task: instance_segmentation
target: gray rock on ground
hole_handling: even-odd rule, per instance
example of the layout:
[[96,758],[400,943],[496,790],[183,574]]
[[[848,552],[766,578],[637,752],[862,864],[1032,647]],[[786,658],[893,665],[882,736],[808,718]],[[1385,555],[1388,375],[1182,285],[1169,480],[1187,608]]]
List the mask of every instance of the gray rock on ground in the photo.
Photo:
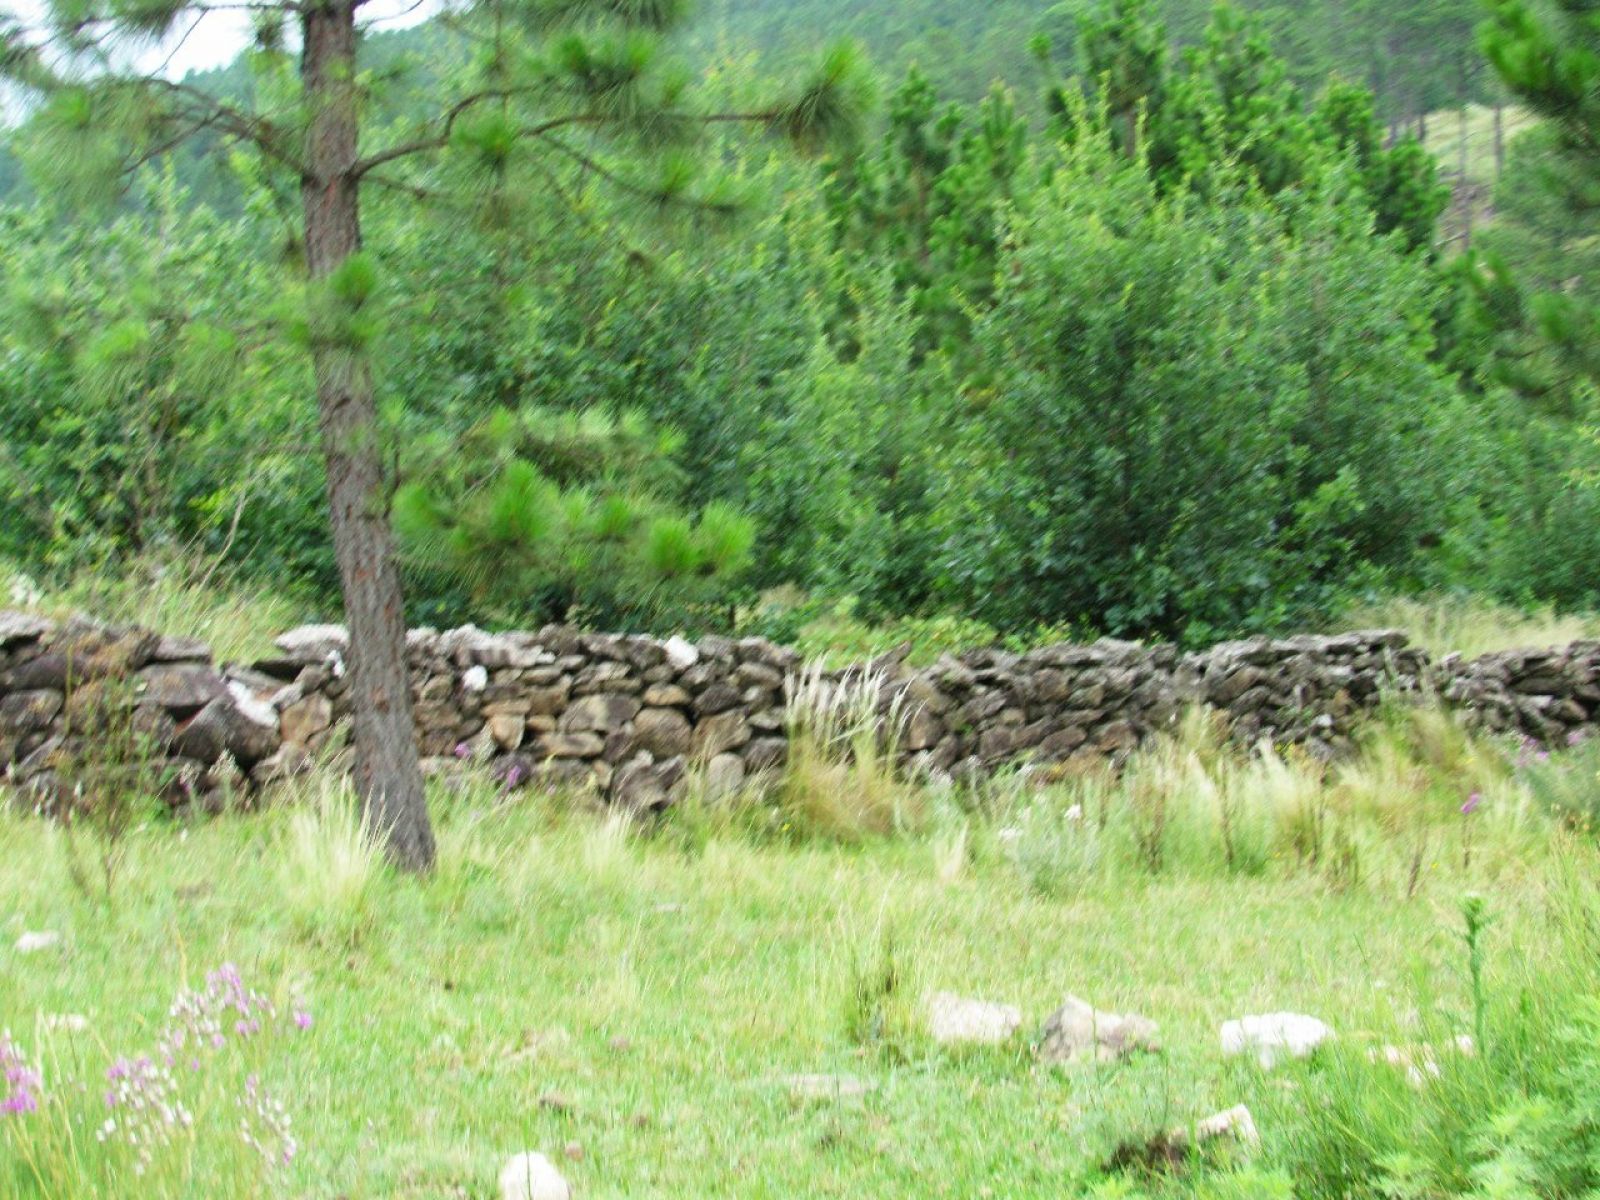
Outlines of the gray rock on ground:
[[1177,1166],[1191,1158],[1194,1152],[1210,1143],[1229,1140],[1242,1150],[1253,1150],[1260,1145],[1260,1136],[1252,1115],[1246,1106],[1239,1105],[1196,1122],[1192,1130],[1186,1126],[1178,1126],[1157,1134],[1141,1145],[1125,1145],[1119,1152],[1116,1160],[1120,1165]]
[[304,663],[322,663],[335,655],[343,655],[348,651],[349,639],[348,631],[343,625],[327,624],[301,626],[281,634],[274,642],[275,647],[291,660]]
[[1062,1008],[1049,1018],[1042,1030],[1036,1052],[1040,1062],[1057,1065],[1077,1063],[1090,1060],[1104,1062],[1119,1060],[1138,1052],[1154,1052],[1160,1050],[1159,1029],[1155,1022],[1138,1014],[1118,1014],[1100,1011],[1078,997],[1069,996]]
[[1238,1105],[1198,1122],[1194,1131],[1197,1142],[1203,1143],[1229,1137],[1243,1146],[1257,1146],[1260,1142],[1260,1135],[1250,1110],[1245,1105]]
[[705,765],[704,786],[707,800],[724,799],[737,793],[744,783],[746,772],[745,763],[737,754],[723,753],[715,756]]

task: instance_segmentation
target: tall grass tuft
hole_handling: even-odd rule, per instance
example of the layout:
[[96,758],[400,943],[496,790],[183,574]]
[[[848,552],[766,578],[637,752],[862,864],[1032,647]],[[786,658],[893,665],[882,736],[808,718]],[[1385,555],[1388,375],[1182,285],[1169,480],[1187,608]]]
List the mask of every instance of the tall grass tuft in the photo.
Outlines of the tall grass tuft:
[[1021,770],[990,784],[1000,847],[1033,889],[1046,896],[1074,895],[1090,885],[1132,875],[1220,878],[1296,873],[1319,877],[1332,892],[1348,892],[1372,878],[1393,878],[1376,867],[1398,870],[1405,895],[1415,895],[1447,844],[1457,846],[1461,872],[1490,871],[1514,861],[1517,838],[1538,835],[1531,790],[1571,793],[1549,805],[1570,811],[1596,776],[1592,759],[1575,770],[1539,762],[1527,770],[1546,773],[1526,781],[1514,775],[1504,745],[1466,732],[1449,714],[1422,706],[1395,709],[1367,730],[1349,758],[1330,765],[1294,747],[1241,746],[1213,714],[1191,712],[1172,733],[1144,743],[1117,774],[1106,771],[1053,782]]
[[1047,898],[1065,898],[1081,894],[1113,872],[1120,827],[1113,831],[1109,825],[1109,805],[1115,793],[1109,779],[1093,775],[1039,791],[1015,808],[1007,825],[999,830],[1000,847],[1032,890]]
[[843,1015],[846,1035],[855,1044],[899,1060],[907,1054],[907,1042],[916,1036],[917,1024],[915,998],[919,993],[912,962],[893,926],[886,923],[878,929],[873,940],[858,942],[851,950]]
[[286,909],[298,932],[319,945],[350,949],[360,944],[373,924],[378,893],[385,869],[381,842],[362,817],[359,802],[347,780],[319,777],[304,785],[307,794],[293,805],[281,849],[280,884]]
[[1343,629],[1395,628],[1406,632],[1412,642],[1436,657],[1455,652],[1469,658],[1499,651],[1551,646],[1600,637],[1600,617],[1593,614],[1563,614],[1547,607],[1525,611],[1476,598],[1434,597],[1426,598],[1395,598],[1347,610],[1338,624]]
[[81,572],[58,584],[24,577],[0,568],[0,603],[14,603],[57,617],[84,610],[107,622],[136,625],[163,633],[197,638],[209,645],[220,662],[247,661],[269,652],[272,638],[305,617],[306,606],[281,589],[243,580],[221,560],[191,553],[120,562],[112,568]]
[[831,679],[818,663],[803,670],[792,687],[787,708],[789,739],[788,763],[773,795],[786,832],[850,842],[916,827],[926,813],[923,791],[908,785],[896,770],[898,737],[907,716],[901,696],[888,694],[882,672],[853,672]]
[[1600,739],[1587,739],[1563,754],[1553,755],[1539,751],[1525,752],[1520,775],[1536,803],[1574,831],[1591,835],[1600,830]]

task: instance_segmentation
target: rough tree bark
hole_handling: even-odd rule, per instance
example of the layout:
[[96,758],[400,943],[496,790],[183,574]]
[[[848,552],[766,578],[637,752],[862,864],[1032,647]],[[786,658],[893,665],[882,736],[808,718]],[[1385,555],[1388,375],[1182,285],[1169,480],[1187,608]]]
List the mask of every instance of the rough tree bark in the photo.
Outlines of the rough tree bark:
[[[356,783],[369,827],[385,840],[391,856],[402,867],[419,871],[431,868],[436,850],[425,804],[406,663],[403,596],[388,513],[370,362],[364,348],[314,333],[312,352],[333,540],[348,624]],[[325,279],[361,248],[358,161],[359,99],[355,86],[356,50],[355,0],[323,0],[302,10],[303,43],[302,78],[309,115],[302,193],[306,261],[312,281]]]

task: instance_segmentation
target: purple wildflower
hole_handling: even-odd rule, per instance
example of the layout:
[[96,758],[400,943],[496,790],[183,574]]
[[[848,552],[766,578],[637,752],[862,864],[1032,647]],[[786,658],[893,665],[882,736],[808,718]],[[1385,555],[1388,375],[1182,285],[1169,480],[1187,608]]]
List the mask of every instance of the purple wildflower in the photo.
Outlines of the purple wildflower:
[[453,753],[457,759],[466,759],[471,756],[472,750],[469,744],[465,742],[459,742],[455,747]]
[[1567,734],[1566,741],[1567,748],[1575,748],[1584,743],[1587,737],[1587,731],[1581,729],[1571,731]]
[[[155,1056],[117,1059],[105,1072],[109,1086],[104,1095],[110,1114],[97,1133],[101,1142],[123,1142],[133,1153],[135,1174],[143,1175],[153,1163],[156,1152],[193,1127],[195,1117],[185,1102],[190,1087],[189,1076],[201,1072],[214,1058],[228,1054],[231,1045],[281,1031],[285,1026],[270,999],[247,985],[234,964],[225,964],[207,975],[203,988],[179,990],[169,1009],[169,1019],[158,1038]],[[247,1143],[258,1150],[269,1167],[286,1166],[297,1152],[285,1107],[263,1091],[254,1075],[237,1101],[243,1110],[242,1133]],[[295,1029],[310,1029],[311,1016],[297,999],[290,1014]],[[188,1075],[175,1074],[179,1062],[189,1067]]]
[[30,1066],[20,1047],[12,1039],[9,1031],[0,1032],[0,1074],[3,1078],[4,1088],[0,1095],[0,1115],[18,1115],[35,1112],[38,1108],[38,1093],[42,1086],[42,1079],[38,1071]]
[[276,1012],[268,997],[247,987],[235,965],[225,964],[207,975],[204,989],[180,991],[169,1009],[169,1021],[158,1042],[158,1048],[169,1067],[184,1059],[198,1067],[196,1050],[220,1051],[226,1044],[226,1029],[243,1040],[261,1032],[263,1020],[275,1020]]
[[1482,798],[1481,794],[1477,792],[1473,792],[1469,796],[1465,803],[1461,805],[1460,811],[1463,816],[1469,816],[1479,808],[1482,802]]
[[135,1151],[134,1172],[142,1176],[153,1161],[156,1148],[170,1144],[176,1131],[188,1129],[193,1123],[193,1115],[179,1095],[178,1083],[169,1066],[158,1065],[146,1055],[135,1060],[118,1059],[107,1072],[107,1079],[113,1085],[104,1096],[112,1114],[102,1125],[97,1135],[101,1143],[120,1139]]
[[1548,750],[1536,739],[1530,736],[1524,735],[1521,740],[1516,766],[1520,768],[1526,768],[1534,765],[1547,763],[1550,756]]
[[238,1102],[243,1114],[240,1124],[241,1135],[246,1144],[256,1151],[269,1167],[286,1167],[290,1165],[298,1149],[288,1111],[282,1103],[263,1089],[255,1074],[247,1078],[244,1092]]

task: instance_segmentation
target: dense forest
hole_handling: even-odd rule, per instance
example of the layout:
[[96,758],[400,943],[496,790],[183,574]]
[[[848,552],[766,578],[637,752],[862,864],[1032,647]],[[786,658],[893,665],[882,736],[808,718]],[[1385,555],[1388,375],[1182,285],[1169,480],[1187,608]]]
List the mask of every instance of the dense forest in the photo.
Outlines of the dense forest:
[[[929,73],[942,93],[976,101],[997,77],[1023,87],[1038,74],[1028,46],[1041,34],[1050,38],[1058,62],[1073,64],[1079,21],[1094,8],[1094,0],[993,0],[978,4],[955,0],[710,0],[701,7],[700,39],[719,48],[756,47],[791,52],[838,34],[863,40],[875,61],[894,74],[915,63]],[[1386,120],[1411,120],[1469,99],[1492,99],[1497,85],[1477,49],[1474,32],[1483,12],[1479,0],[1306,0],[1302,3],[1248,0],[1240,6],[1253,14],[1297,85],[1314,90],[1335,73],[1371,89]],[[1213,0],[1162,0],[1155,12],[1175,46],[1199,44],[1212,14]]]
[[[337,594],[305,351],[323,318],[373,352],[393,522],[405,557],[413,617],[527,624],[553,618],[652,628],[735,624],[785,636],[819,614],[961,623],[976,636],[1060,629],[1200,640],[1326,618],[1352,601],[1395,592],[1466,588],[1517,602],[1600,604],[1592,346],[1593,167],[1560,118],[1511,143],[1487,228],[1466,254],[1442,242],[1448,180],[1410,132],[1431,111],[1540,95],[1484,51],[1478,2],[1213,6],[1201,1],[710,0],[664,49],[630,35],[540,46],[594,85],[677,88],[693,77],[708,102],[735,110],[823,40],[847,38],[828,68],[852,83],[852,135],[794,151],[713,128],[691,151],[660,124],[632,132],[606,161],[562,142],[562,157],[524,160],[494,119],[463,121],[435,159],[381,176],[366,202],[366,247],[336,316],[308,317],[295,203],[270,162],[237,151],[220,128],[146,160],[113,199],[91,208],[81,178],[107,155],[113,127],[54,104],[12,138],[27,179],[0,212],[0,556],[33,573],[128,570],[202,553],[326,608]],[[368,39],[361,86],[373,128],[403,137],[422,98],[498,66],[478,32],[444,19]],[[265,43],[233,64],[182,85],[266,107],[294,104],[284,49]]]
[[[858,39],[881,75],[896,79],[914,64],[928,76],[942,97],[976,103],[997,80],[1010,85],[1023,112],[1039,116],[1045,77],[1038,53],[1041,38],[1049,41],[1048,57],[1056,70],[1076,70],[1078,26],[1095,0],[991,0],[983,5],[946,0],[699,0],[679,42],[686,57],[700,64],[736,62],[746,67],[790,60],[829,38]],[[1425,127],[1430,116],[1470,102],[1498,103],[1505,94],[1476,47],[1480,0],[1396,0],[1309,0],[1301,5],[1242,0],[1298,88],[1314,93],[1333,75],[1359,83],[1373,93],[1378,114],[1391,126]],[[428,81],[464,61],[465,51],[443,22],[435,20],[408,28],[375,30],[362,49],[370,70],[383,75],[403,64]],[[1213,0],[1161,0],[1155,11],[1174,49],[1199,44],[1212,14]],[[192,76],[197,85],[228,96],[248,92],[252,73],[246,55],[232,64]],[[14,164],[0,155],[0,196],[22,181]],[[199,153],[187,174],[205,176]],[[392,93],[386,101],[392,109],[405,107]]]

